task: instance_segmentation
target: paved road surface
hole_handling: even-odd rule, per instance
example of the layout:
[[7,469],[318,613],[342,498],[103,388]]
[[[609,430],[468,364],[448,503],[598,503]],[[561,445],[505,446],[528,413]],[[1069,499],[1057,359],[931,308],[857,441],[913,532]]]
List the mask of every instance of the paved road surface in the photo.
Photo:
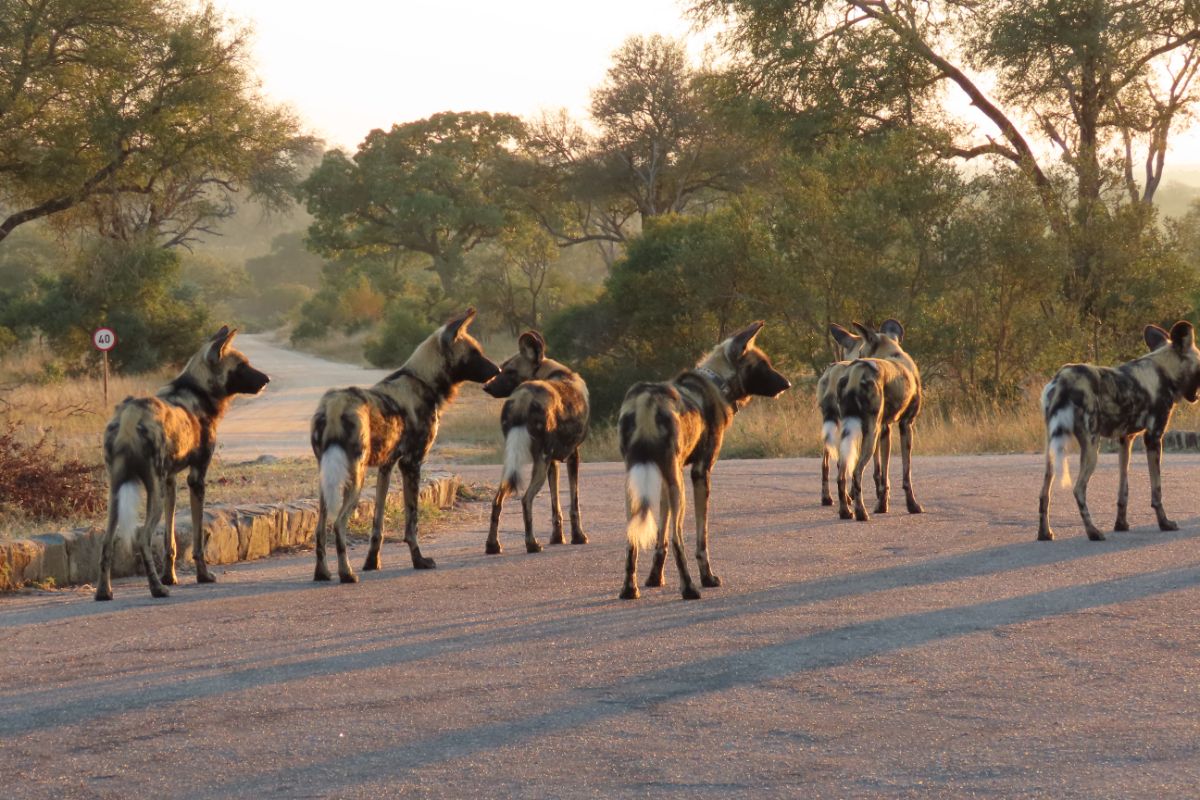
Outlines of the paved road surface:
[[[817,463],[811,460],[722,462],[715,471],[714,558],[727,584],[694,603],[679,600],[677,575],[668,567],[669,587],[620,602],[622,484],[617,464],[585,465],[584,515],[593,544],[523,553],[517,503],[505,510],[502,557],[483,555],[487,503],[474,502],[441,522],[423,551],[439,560],[437,571],[415,573],[395,540],[385,544],[384,569],[353,586],[313,585],[311,553],[229,567],[215,587],[186,584],[164,601],[151,601],[140,580],[118,582],[115,602],[97,605],[83,591],[0,599],[0,795],[9,798],[429,797],[1046,798],[1195,797],[1200,786],[1200,507],[1194,489],[1200,457],[1170,454],[1166,460],[1166,504],[1184,529],[1167,535],[1152,528],[1144,465],[1133,471],[1134,530],[1099,544],[1085,541],[1069,498],[1057,494],[1057,543],[1033,542],[1041,460],[1032,456],[916,459],[916,479],[927,515],[891,514],[868,523],[840,522],[816,503]],[[1116,468],[1108,455],[1092,484],[1096,518],[1112,519]],[[470,479],[495,480],[491,467],[463,469]],[[546,531],[544,497],[538,512],[538,530]]]
[[281,457],[309,457],[312,451],[309,442],[309,423],[320,398],[328,388],[355,385],[371,385],[388,374],[388,370],[374,370],[326,360],[280,347],[262,335],[239,334],[234,345],[249,358],[252,364],[270,374],[271,381],[261,394],[252,398],[240,397],[235,399],[220,427],[217,457],[227,461],[252,460],[260,455],[269,454]]

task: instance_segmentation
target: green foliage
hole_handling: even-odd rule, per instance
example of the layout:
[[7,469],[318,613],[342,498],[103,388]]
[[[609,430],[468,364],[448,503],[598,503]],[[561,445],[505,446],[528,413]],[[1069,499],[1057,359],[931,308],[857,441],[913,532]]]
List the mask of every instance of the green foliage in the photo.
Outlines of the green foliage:
[[589,383],[593,412],[597,418],[612,415],[633,380],[665,380],[692,364],[719,341],[761,314],[774,290],[763,278],[770,275],[773,256],[767,234],[754,207],[735,204],[704,217],[662,216],[648,223],[643,235],[630,242],[626,256],[615,264],[603,297],[591,305],[572,308],[552,320],[547,329],[548,341],[584,374]]
[[383,368],[391,368],[401,365],[422,341],[427,337],[434,326],[419,310],[407,305],[397,305],[388,310],[377,336],[368,341],[364,349],[364,355],[374,365]]
[[257,94],[247,63],[248,46],[245,31],[235,29],[211,7],[150,0],[52,0],[40,4],[5,3],[0,13],[0,147],[7,218],[0,221],[0,240],[20,224],[64,212],[95,225],[106,236],[128,240],[147,234],[162,236],[168,244],[184,243],[231,211],[232,194],[240,188],[270,206],[287,202],[299,160],[311,147],[311,140],[297,135],[297,122],[287,110],[267,105]]
[[85,251],[76,265],[51,282],[43,298],[39,326],[59,355],[77,364],[92,354],[91,331],[103,325],[115,329],[119,344],[109,353],[110,362],[119,370],[134,372],[150,370],[166,363],[181,363],[195,351],[209,325],[207,310],[194,301],[180,283],[181,267],[178,254],[150,243],[99,242]]
[[496,238],[511,223],[515,210],[515,196],[505,179],[514,160],[514,151],[525,130],[519,119],[503,114],[445,112],[427,119],[369,133],[352,158],[339,151],[330,151],[301,187],[301,195],[314,219],[307,235],[310,247],[330,259],[351,255],[389,256],[399,250],[426,255],[446,294],[451,296],[463,271],[463,257],[481,243]]

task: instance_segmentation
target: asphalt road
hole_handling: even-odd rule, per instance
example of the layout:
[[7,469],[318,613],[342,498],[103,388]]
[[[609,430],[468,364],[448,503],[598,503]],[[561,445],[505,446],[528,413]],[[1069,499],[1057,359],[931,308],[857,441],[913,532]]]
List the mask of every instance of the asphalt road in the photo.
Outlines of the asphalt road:
[[[1039,457],[917,458],[915,481],[927,514],[894,513],[867,523],[843,522],[817,503],[817,462],[809,460],[721,462],[714,473],[713,554],[725,585],[684,603],[671,565],[664,589],[644,590],[640,602],[617,601],[622,569],[622,481],[617,464],[584,465],[584,520],[593,543],[523,553],[518,503],[505,509],[502,556],[484,556],[487,503],[473,502],[434,524],[423,551],[439,560],[437,571],[414,573],[399,541],[384,544],[384,569],[353,586],[311,583],[311,553],[225,568],[215,586],[182,585],[166,600],[152,601],[140,580],[120,581],[114,603],[95,604],[86,592],[35,594],[0,599],[0,795],[7,798],[428,797],[1064,798],[1195,797],[1200,786],[1200,547],[1200,506],[1194,488],[1200,456],[1166,456],[1165,502],[1183,530],[1162,534],[1152,525],[1144,463],[1134,462],[1130,531],[1099,544],[1085,540],[1070,498],[1058,491],[1052,516],[1060,541],[1035,543]],[[1093,513],[1112,521],[1116,457],[1106,456],[1093,483]],[[462,469],[469,478],[495,481],[497,467]],[[537,525],[544,542],[548,515],[542,494]]]

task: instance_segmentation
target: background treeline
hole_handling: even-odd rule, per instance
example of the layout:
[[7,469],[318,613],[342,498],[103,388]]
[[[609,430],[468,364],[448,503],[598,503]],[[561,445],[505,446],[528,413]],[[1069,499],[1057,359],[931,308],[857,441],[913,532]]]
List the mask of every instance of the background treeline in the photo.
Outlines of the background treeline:
[[[258,330],[284,326],[298,347],[348,334],[372,363],[391,367],[452,310],[476,304],[482,330],[507,338],[530,326],[544,329],[553,354],[577,365],[589,380],[598,414],[609,415],[632,380],[671,375],[731,330],[759,317],[770,321],[761,341],[791,376],[813,375],[833,357],[828,323],[900,317],[934,399],[946,407],[1011,406],[1065,360],[1121,360],[1139,352],[1142,325],[1194,316],[1200,294],[1200,206],[1159,214],[1167,148],[1193,112],[1200,47],[1200,6],[1179,2],[801,2],[700,0],[691,9],[698,22],[721,22],[720,56],[700,67],[677,40],[634,36],[618,50],[584,120],[557,113],[524,120],[505,114],[447,112],[369,132],[354,152],[321,149],[291,114],[257,95],[243,30],[207,7],[149,0],[53,0],[42,4],[0,3],[0,349],[43,340],[57,356],[45,369],[54,374],[90,368],[89,332],[106,322],[123,334],[117,366],[136,371],[180,359],[215,318]],[[975,126],[944,110],[949,95],[966,95],[982,118]],[[986,95],[971,76],[988,76]]]

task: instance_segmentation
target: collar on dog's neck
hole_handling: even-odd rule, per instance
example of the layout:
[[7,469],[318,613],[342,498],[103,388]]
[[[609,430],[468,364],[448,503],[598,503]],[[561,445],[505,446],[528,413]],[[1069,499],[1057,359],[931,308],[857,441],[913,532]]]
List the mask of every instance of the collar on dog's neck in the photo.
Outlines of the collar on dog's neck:
[[407,377],[411,379],[419,385],[427,401],[435,406],[438,406],[445,393],[439,392],[438,388],[406,367],[402,367],[397,370],[385,378],[383,382],[392,382],[401,377]]
[[718,389],[724,399],[736,408],[736,406],[731,395],[731,386],[730,382],[708,367],[703,366],[699,366],[694,369],[713,383]]

